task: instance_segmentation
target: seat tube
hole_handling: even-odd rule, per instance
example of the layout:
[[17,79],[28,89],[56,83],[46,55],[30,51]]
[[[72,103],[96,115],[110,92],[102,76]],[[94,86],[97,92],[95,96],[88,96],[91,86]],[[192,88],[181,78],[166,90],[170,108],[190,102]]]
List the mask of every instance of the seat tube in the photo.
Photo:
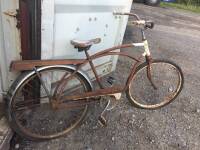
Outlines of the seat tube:
[[100,79],[98,75],[95,67],[91,59],[90,60],[90,56],[88,52],[87,51],[86,49],[85,52],[87,59],[88,60],[92,70],[95,76],[97,82],[100,88],[103,89],[103,85],[101,83]]

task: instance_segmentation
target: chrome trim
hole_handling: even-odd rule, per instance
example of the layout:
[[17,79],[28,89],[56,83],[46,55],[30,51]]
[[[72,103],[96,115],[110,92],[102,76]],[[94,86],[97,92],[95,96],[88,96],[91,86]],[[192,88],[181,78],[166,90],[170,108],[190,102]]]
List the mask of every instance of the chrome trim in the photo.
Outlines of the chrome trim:
[[143,47],[144,45],[144,43],[132,43],[133,46],[138,47]]

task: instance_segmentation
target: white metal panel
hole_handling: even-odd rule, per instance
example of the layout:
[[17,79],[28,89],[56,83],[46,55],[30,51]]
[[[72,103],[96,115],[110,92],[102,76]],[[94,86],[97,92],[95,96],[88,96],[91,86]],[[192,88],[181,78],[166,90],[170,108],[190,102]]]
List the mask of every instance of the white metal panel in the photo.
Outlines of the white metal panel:
[[[102,49],[108,48],[115,45],[121,44],[127,22],[127,17],[119,17],[113,16],[112,11],[122,11],[126,12],[130,11],[132,0],[100,0],[75,0],[71,1],[61,0],[43,0],[42,3],[42,59],[57,58],[83,58],[84,54],[79,52],[70,44],[70,40],[75,39],[80,39],[85,40],[98,37],[102,38],[101,44],[96,45],[91,48],[90,53],[94,53]],[[19,32],[16,28],[16,18],[3,14],[6,12],[15,13],[15,11],[18,7],[18,0],[1,0],[0,3],[0,78],[1,90],[6,91],[10,85],[12,81],[16,78],[15,74],[9,72],[9,67],[11,60],[20,60],[20,43]],[[100,74],[106,73],[114,69],[118,57],[108,57],[103,59],[102,59],[95,63],[97,65],[104,63],[106,65],[101,66],[99,70]]]
[[6,13],[13,14],[15,13],[17,8],[18,8],[18,0],[1,0],[0,3],[0,78],[1,90],[0,92],[5,91],[7,91],[9,86],[10,86],[11,82],[15,79],[16,75],[12,73],[9,72],[9,70],[10,62],[13,60],[18,60],[20,57],[20,43],[19,32],[16,28],[16,20],[15,18],[8,15],[6,15]]
[[[43,0],[42,9],[42,59],[57,58],[74,58],[76,59],[85,57],[84,53],[81,53],[70,44],[71,39],[75,39],[86,40],[94,38],[101,38],[102,42],[99,44],[93,46],[89,52],[91,54],[95,53],[103,49],[118,45],[122,43],[123,38],[128,18],[127,16],[119,17],[121,16],[114,16],[113,13],[115,11],[125,12],[129,12],[132,4],[132,0],[75,0],[71,1],[61,0]],[[95,61],[95,66],[100,66],[98,70],[99,74],[105,74],[113,70],[114,70],[117,61],[117,57],[110,56],[105,58],[99,59]],[[84,69],[88,69],[87,67]]]

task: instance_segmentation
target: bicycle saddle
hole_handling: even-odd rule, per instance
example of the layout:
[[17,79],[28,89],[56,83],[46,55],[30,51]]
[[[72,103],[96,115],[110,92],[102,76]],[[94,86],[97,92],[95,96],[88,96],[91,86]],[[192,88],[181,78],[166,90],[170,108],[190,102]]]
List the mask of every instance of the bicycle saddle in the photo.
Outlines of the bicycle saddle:
[[74,45],[75,48],[78,48],[78,51],[81,52],[85,50],[89,50],[90,48],[93,44],[97,44],[101,42],[101,38],[95,38],[97,39],[86,40],[88,41],[75,40],[71,40],[71,44]]

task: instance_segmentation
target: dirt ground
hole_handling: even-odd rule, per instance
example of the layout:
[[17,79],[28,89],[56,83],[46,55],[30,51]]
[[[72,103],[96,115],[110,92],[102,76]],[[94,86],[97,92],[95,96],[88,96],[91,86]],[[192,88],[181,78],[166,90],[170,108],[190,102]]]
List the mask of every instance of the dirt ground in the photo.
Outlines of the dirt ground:
[[[200,150],[200,102],[199,98],[200,84],[200,65],[199,61],[200,53],[200,15],[188,12],[176,10],[169,8],[163,8],[146,6],[141,4],[134,4],[132,11],[138,14],[143,18],[154,20],[156,24],[155,29],[147,31],[147,37],[149,41],[152,53],[155,58],[163,58],[175,61],[175,62],[181,66],[185,77],[185,83],[183,91],[180,95],[174,102],[167,106],[158,110],[151,111],[138,109],[131,106],[124,93],[119,105],[113,110],[107,113],[108,125],[105,129],[97,125],[98,109],[96,104],[90,111],[85,123],[79,128],[71,132],[68,136],[50,141],[37,143],[21,139],[17,141],[13,144],[12,149],[37,150],[121,150]],[[139,31],[135,28],[128,26],[123,43],[127,43],[131,41],[139,41]],[[117,77],[124,72],[124,67],[118,66],[120,69],[118,72]],[[120,64],[127,63],[125,59],[122,59]],[[130,48],[129,53],[135,53]]]

